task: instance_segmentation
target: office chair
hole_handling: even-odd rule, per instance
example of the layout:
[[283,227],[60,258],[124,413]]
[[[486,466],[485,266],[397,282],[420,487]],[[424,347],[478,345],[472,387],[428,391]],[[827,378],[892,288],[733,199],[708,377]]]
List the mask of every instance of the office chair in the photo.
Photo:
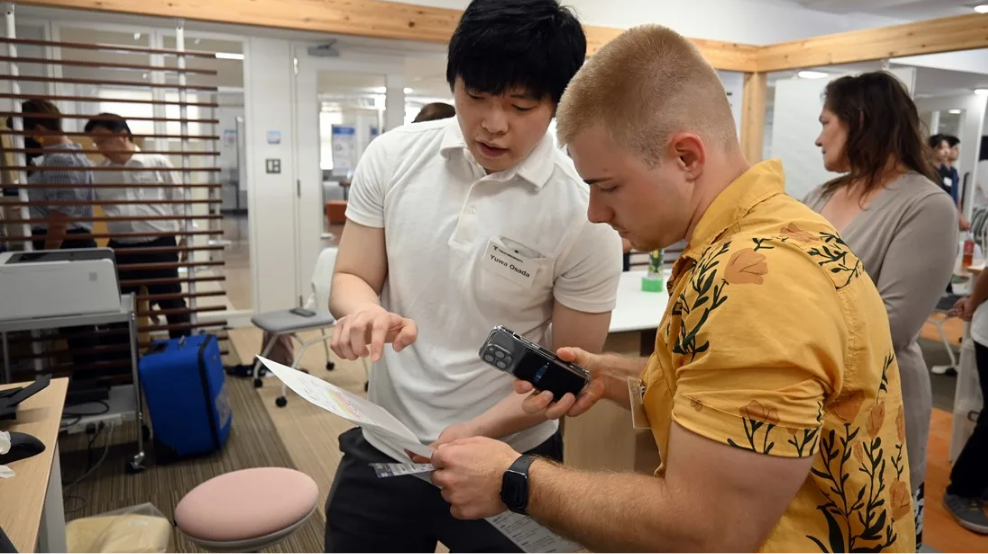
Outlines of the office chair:
[[[251,320],[253,325],[268,333],[269,337],[259,356],[266,357],[279,338],[286,335],[298,342],[300,346],[294,357],[291,367],[296,369],[308,347],[321,342],[326,354],[326,370],[333,370],[335,365],[331,357],[327,342],[331,339],[336,320],[328,310],[332,278],[337,252],[337,248],[327,248],[322,251],[317,261],[311,282],[312,292],[304,307],[315,314],[308,317],[289,310],[279,310],[255,315]],[[254,384],[257,389],[264,385],[259,376],[261,362],[257,358],[253,367]],[[283,408],[287,403],[286,388],[282,383],[281,394],[276,400],[276,405]],[[298,334],[307,331],[321,331],[319,336],[304,341]],[[365,391],[368,387],[369,368],[366,359],[361,359],[365,374]]]

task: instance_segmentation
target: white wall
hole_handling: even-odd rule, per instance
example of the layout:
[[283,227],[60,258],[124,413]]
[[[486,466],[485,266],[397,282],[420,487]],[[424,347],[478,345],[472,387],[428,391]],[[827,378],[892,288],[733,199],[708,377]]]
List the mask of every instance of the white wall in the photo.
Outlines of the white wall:
[[727,92],[735,122],[735,125],[740,139],[744,83],[744,74],[739,72],[719,71],[717,72]]
[[936,97],[918,99],[916,103],[920,112],[943,111],[954,109],[963,109],[960,137],[961,142],[960,157],[956,166],[963,182],[965,172],[970,174],[964,202],[965,210],[969,218],[973,202],[971,200],[974,189],[972,185],[976,180],[976,171],[980,140],[985,128],[986,108],[988,97],[971,94]]
[[[260,312],[293,307],[297,304],[295,255],[296,237],[294,221],[296,192],[295,171],[292,154],[294,148],[293,117],[293,68],[291,62],[291,43],[285,40],[258,38],[249,38],[246,44],[245,74],[247,150],[251,248],[251,258],[256,269],[253,281],[256,293],[255,309]],[[265,160],[269,158],[281,159],[282,174],[266,175]],[[281,132],[281,145],[268,144],[267,135],[269,131]]]

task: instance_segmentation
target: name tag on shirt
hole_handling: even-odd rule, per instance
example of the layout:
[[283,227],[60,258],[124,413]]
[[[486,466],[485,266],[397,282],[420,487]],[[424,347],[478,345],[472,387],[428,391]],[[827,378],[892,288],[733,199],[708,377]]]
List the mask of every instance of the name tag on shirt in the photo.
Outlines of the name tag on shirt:
[[632,419],[632,424],[634,429],[651,429],[643,404],[644,386],[639,378],[628,377],[627,379],[630,401],[630,408]]
[[951,178],[949,177],[943,177],[943,182],[946,187],[952,187],[953,182]]
[[496,239],[492,238],[489,243],[481,265],[486,270],[500,275],[515,283],[527,287],[532,285],[538,268],[535,262],[521,253],[517,250],[506,247]]

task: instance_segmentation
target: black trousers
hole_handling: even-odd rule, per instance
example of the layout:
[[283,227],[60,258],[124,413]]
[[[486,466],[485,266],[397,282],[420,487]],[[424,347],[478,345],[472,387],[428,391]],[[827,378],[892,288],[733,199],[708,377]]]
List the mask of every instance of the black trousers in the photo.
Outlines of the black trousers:
[[[434,552],[439,540],[453,552],[522,552],[517,546],[485,520],[466,521],[453,518],[449,512],[450,506],[442,497],[439,489],[430,483],[414,476],[378,478],[369,463],[395,463],[392,459],[367,442],[359,427],[340,435],[340,449],[344,454],[326,503],[325,552]],[[528,453],[559,461],[562,457],[562,437],[558,433]]]
[[[58,331],[68,336],[66,342],[71,350],[76,351],[95,348],[101,343],[99,337],[84,338],[80,337],[70,338],[82,333],[91,334],[96,332],[97,328],[93,326],[62,327]],[[97,248],[95,240],[91,238],[72,238],[73,235],[89,235],[91,231],[78,228],[66,229],[66,235],[59,249],[61,250],[91,248]],[[96,354],[77,354],[72,356],[72,363],[77,366],[88,366],[101,360],[100,356]],[[44,229],[32,229],[31,234],[35,238],[32,242],[34,250],[45,250],[45,237],[48,232]],[[86,375],[85,371],[79,375]]]
[[[175,248],[177,244],[174,237],[162,237],[149,242],[139,243],[122,243],[111,240],[108,246],[113,249],[118,267],[118,277],[121,282],[126,281],[154,279],[174,279],[178,277],[178,269],[128,269],[122,266],[129,264],[176,263],[180,260],[177,252],[131,253],[127,249],[166,248]],[[167,294],[180,294],[182,291],[180,283],[172,284],[153,284],[145,285],[149,295]],[[153,299],[148,304],[156,304],[163,310],[171,310],[184,309],[188,306],[183,298],[173,298],[171,299]],[[169,325],[188,324],[191,319],[190,314],[165,314]],[[188,329],[169,330],[170,338],[176,338],[190,334]],[[121,286],[122,294],[139,293],[139,286]]]
[[[988,411],[987,407],[983,407],[977,420],[974,430],[954,464],[951,473],[951,481],[947,488],[947,493],[966,498],[981,498],[988,488]],[[988,403],[988,347],[974,342],[978,374],[983,397]]]

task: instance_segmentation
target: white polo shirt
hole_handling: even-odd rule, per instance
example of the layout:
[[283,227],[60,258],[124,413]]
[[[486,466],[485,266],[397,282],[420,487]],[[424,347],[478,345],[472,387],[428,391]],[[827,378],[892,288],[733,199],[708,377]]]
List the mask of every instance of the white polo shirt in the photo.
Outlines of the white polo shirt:
[[[109,171],[95,172],[97,186],[101,184],[119,184],[160,185],[156,187],[112,188],[96,188],[96,198],[107,216],[122,218],[139,218],[147,216],[176,216],[173,220],[162,219],[146,221],[134,220],[112,221],[107,223],[108,232],[119,236],[115,240],[122,243],[135,244],[154,241],[156,237],[133,238],[125,235],[135,233],[170,233],[178,235],[188,231],[190,220],[184,219],[191,215],[188,204],[163,204],[159,201],[184,201],[184,190],[176,172],[160,170],[174,167],[165,156],[158,154],[146,154],[136,147],[133,154],[125,164],[116,164],[107,159],[99,165],[106,167],[146,168],[146,171]],[[114,201],[147,201],[147,204],[114,204]]]
[[[425,444],[434,441],[448,425],[471,420],[513,393],[511,377],[482,362],[477,353],[493,327],[499,324],[546,346],[554,299],[572,309],[596,314],[613,310],[622,266],[621,239],[609,226],[591,224],[587,218],[589,191],[567,156],[555,147],[548,133],[528,157],[512,169],[489,175],[470,155],[456,119],[404,125],[373,140],[363,155],[353,176],[346,218],[365,226],[385,229],[388,269],[380,300],[385,309],[416,321],[419,331],[417,342],[397,354],[389,346],[371,372],[369,398],[403,421]],[[522,453],[549,439],[559,425],[553,420],[502,439]],[[365,431],[368,442],[399,461],[408,458]]]

